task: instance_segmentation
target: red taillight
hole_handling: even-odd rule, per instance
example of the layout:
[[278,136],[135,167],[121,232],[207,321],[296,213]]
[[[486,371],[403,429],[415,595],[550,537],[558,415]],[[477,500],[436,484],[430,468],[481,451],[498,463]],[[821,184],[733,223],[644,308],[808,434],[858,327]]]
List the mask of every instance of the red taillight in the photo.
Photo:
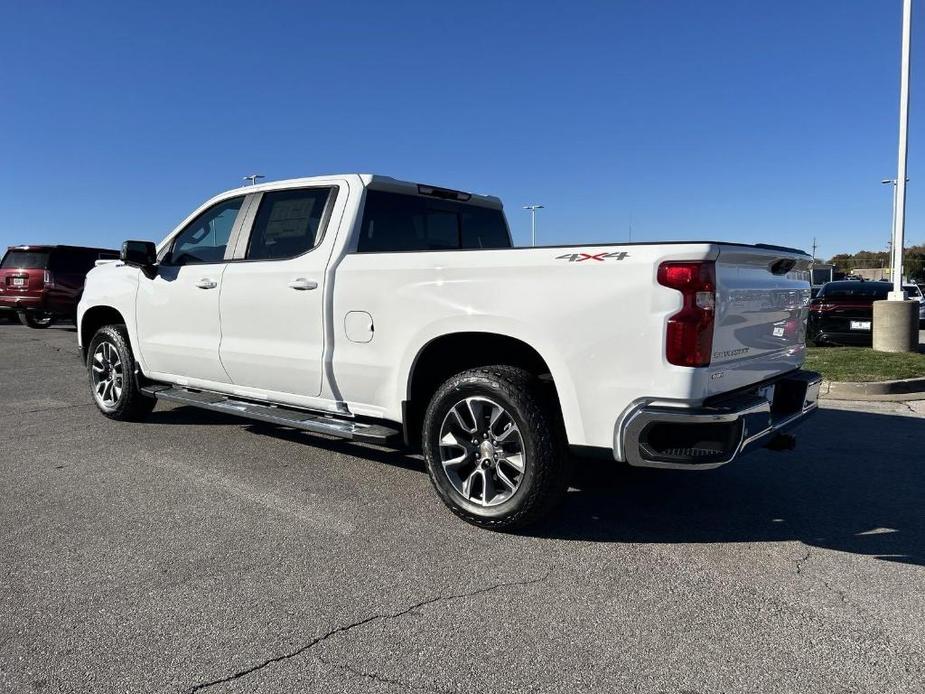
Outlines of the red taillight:
[[683,298],[683,308],[669,318],[667,324],[666,357],[671,364],[689,367],[709,366],[711,360],[715,311],[715,267],[712,261],[692,262],[664,262],[659,265],[657,279],[660,284],[679,291]]
[[44,288],[54,288],[54,279],[52,273],[48,270],[44,270]]

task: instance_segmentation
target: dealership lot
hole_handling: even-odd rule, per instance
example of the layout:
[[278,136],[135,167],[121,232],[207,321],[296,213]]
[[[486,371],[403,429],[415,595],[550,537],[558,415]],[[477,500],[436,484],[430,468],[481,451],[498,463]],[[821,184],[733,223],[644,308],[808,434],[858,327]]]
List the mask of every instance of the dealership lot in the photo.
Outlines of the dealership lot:
[[583,463],[563,510],[552,521],[517,536],[486,532],[454,519],[431,491],[421,461],[414,456],[330,440],[186,408],[159,406],[148,423],[131,425],[105,420],[90,402],[72,328],[34,330],[0,323],[0,691],[242,692],[777,691],[920,691],[925,675],[925,512],[925,419],[910,406],[825,409],[802,429],[794,455],[760,452],[714,473],[626,472],[604,462]]

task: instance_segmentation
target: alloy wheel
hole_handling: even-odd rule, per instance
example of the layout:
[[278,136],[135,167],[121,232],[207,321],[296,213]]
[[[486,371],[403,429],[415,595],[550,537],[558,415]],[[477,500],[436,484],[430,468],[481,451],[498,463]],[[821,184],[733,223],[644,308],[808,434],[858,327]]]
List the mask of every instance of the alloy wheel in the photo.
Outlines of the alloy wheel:
[[473,396],[460,400],[450,408],[441,425],[439,447],[441,464],[453,488],[468,501],[482,507],[496,506],[510,499],[519,488],[523,479],[526,461],[523,438],[511,413],[495,401],[483,396]]
[[124,384],[124,374],[123,365],[116,348],[111,342],[103,341],[98,344],[92,356],[91,369],[93,390],[94,396],[98,403],[105,408],[114,408],[121,397]]

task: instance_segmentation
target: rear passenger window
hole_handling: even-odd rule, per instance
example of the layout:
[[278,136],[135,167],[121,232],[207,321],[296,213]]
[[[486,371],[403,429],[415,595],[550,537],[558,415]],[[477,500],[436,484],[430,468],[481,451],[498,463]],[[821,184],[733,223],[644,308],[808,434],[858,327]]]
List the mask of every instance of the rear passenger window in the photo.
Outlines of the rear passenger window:
[[425,215],[425,224],[428,246],[432,249],[459,249],[460,240],[459,217],[457,213],[445,210],[426,210]]
[[302,254],[316,246],[322,219],[332,188],[312,188],[279,191],[264,193],[251,232],[246,258],[258,260],[291,258]]
[[375,252],[453,250],[463,248],[507,248],[511,245],[503,211],[454,201],[432,199],[428,197],[370,190],[367,192],[357,252]]
[[469,205],[463,208],[462,219],[462,248],[508,248],[511,244],[508,230],[503,214],[496,210]]
[[86,273],[93,264],[87,265],[85,252],[80,250],[59,250],[51,255],[50,269],[54,272],[64,274],[73,274]]
[[215,263],[223,261],[227,244],[238,213],[243,202],[243,196],[221,202],[205,211],[188,225],[175,237],[170,252],[163,262],[169,265],[181,265],[205,263]]
[[118,254],[93,249],[71,248],[58,249],[52,254],[50,268],[54,273],[84,275],[95,266],[97,260],[103,258],[118,258]]

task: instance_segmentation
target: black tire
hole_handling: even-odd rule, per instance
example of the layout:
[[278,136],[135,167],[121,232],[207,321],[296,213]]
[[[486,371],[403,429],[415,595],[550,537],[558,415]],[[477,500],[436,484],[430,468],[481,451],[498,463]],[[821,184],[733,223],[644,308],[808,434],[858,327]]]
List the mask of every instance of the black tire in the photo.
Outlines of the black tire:
[[[124,325],[106,325],[97,330],[87,349],[87,367],[90,390],[95,403],[102,414],[112,419],[120,421],[140,421],[146,418],[155,407],[156,399],[144,395],[140,392],[135,376],[135,362]],[[101,376],[95,369],[104,368],[103,375],[110,374],[114,376],[112,389],[103,387],[103,393],[110,396],[111,402],[107,401],[98,389],[97,376]],[[115,356],[103,358],[103,354]],[[102,358],[97,358],[98,352]],[[120,364],[114,367],[116,361]]]
[[[511,530],[529,525],[546,516],[561,499],[568,487],[570,464],[563,428],[551,391],[546,393],[536,377],[522,369],[501,365],[475,368],[460,373],[447,380],[435,393],[426,411],[423,426],[423,446],[429,474],[437,493],[452,512],[471,524],[498,530]],[[466,403],[468,398],[475,398],[481,409],[491,408],[489,414],[480,417],[490,432],[493,426],[488,421],[498,406],[503,412],[496,421],[506,418],[510,422],[501,435],[512,425],[516,425],[521,454],[522,473],[507,467],[504,480],[516,480],[516,488],[505,499],[500,479],[502,465],[506,465],[505,454],[499,450],[497,457],[485,453],[478,435],[479,423],[475,423],[471,431],[457,438],[473,436],[460,444],[441,445],[445,426],[451,426],[451,410]],[[460,464],[455,483],[445,466],[440,452],[456,448],[469,462]],[[482,482],[468,482],[469,499],[463,494],[466,482],[458,489],[463,476],[471,477],[477,474],[481,475]],[[482,486],[480,499],[473,500],[473,488]],[[503,499],[493,505],[486,505],[491,499]],[[473,414],[465,423],[471,423],[477,418]],[[492,496],[489,500],[487,487],[490,483]],[[494,482],[485,480],[486,473]]]
[[21,323],[26,326],[35,329],[44,329],[50,327],[54,321],[53,315],[49,313],[25,311],[19,311],[18,316]]

